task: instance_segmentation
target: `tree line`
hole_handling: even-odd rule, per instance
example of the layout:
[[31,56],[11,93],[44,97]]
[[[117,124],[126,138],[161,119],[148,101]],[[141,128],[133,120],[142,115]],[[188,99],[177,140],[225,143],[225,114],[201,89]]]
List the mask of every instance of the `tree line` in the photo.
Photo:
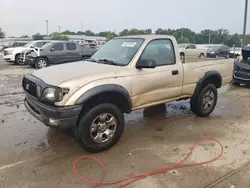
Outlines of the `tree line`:
[[[220,29],[216,30],[206,29],[199,32],[195,32],[188,28],[170,29],[165,29],[159,28],[153,32],[152,29],[138,29],[135,28],[131,29],[125,29],[118,33],[111,31],[104,31],[96,33],[90,30],[74,32],[74,31],[67,30],[60,33],[56,32],[52,33],[49,37],[55,40],[70,40],[66,35],[77,35],[98,36],[105,37],[109,40],[115,37],[120,36],[138,35],[147,34],[172,35],[176,38],[178,43],[185,43],[208,44],[224,44],[230,46],[241,46],[242,35],[237,33],[233,34],[230,34],[229,30],[225,29]],[[36,33],[31,37],[35,40],[41,40],[47,37],[46,35],[41,35],[40,33]],[[250,44],[250,36],[249,33],[246,37],[246,44]],[[5,34],[0,27],[0,38],[4,38]],[[29,37],[26,34],[25,37]]]
[[[100,36],[108,38],[106,39],[111,39],[117,36],[124,36],[135,35],[150,34],[169,35],[173,35],[177,40],[178,43],[186,43],[207,44],[224,44],[230,46],[241,46],[241,43],[242,35],[237,33],[233,34],[230,34],[229,30],[225,29],[221,29],[215,30],[207,29],[200,31],[202,32],[197,33],[188,28],[170,29],[165,29],[159,28],[154,32],[150,29],[138,29],[134,28],[132,29],[125,29],[121,32],[117,33],[110,31],[104,31],[97,33],[95,33],[89,30],[82,32],[83,31],[74,32],[67,30],[62,32],[61,34],[72,35],[79,35],[96,36]],[[246,35],[246,44],[250,44],[250,35]]]

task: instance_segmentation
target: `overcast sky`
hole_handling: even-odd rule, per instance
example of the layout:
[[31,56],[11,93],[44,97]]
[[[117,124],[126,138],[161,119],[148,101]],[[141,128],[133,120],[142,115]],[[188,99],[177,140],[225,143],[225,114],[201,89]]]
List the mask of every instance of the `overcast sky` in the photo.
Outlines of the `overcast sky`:
[[[244,4],[245,0],[37,0],[0,0],[0,27],[6,32],[7,36],[13,35],[17,36],[26,34],[31,35],[38,32],[46,34],[46,26],[45,19],[49,20],[49,32],[59,31],[58,26],[61,26],[61,31],[68,29],[73,31],[77,31],[81,30],[81,20],[83,24],[83,30],[91,30],[97,32],[107,30],[119,32],[125,28],[137,28],[142,29],[151,28],[154,30],[158,28],[174,28],[187,27],[197,32],[207,28],[214,29],[225,28],[229,29],[231,33],[242,33],[244,12]],[[250,13],[249,11],[248,28],[250,27]]]

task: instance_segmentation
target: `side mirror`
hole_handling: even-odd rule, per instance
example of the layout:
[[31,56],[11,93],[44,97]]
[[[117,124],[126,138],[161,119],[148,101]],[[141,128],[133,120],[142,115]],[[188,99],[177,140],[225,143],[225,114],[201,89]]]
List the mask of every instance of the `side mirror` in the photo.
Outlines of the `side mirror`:
[[53,52],[54,50],[54,48],[51,48],[50,51]]
[[155,60],[149,59],[141,59],[137,62],[136,67],[137,69],[148,68],[155,68],[156,67],[156,63]]

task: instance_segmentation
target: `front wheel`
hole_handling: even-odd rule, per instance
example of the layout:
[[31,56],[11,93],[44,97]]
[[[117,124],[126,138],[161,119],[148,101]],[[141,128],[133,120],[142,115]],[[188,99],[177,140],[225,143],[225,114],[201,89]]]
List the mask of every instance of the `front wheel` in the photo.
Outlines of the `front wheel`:
[[38,69],[44,68],[48,66],[48,62],[47,59],[43,58],[38,58],[35,63],[35,67]]
[[15,64],[18,65],[24,65],[24,63],[20,58],[20,54],[17,54],[15,57]]
[[103,103],[105,104],[100,104],[94,107],[82,116],[79,122],[77,134],[79,142],[80,142],[81,146],[89,152],[95,153],[103,151],[110,148],[117,143],[121,136],[123,132],[124,128],[124,117],[122,112],[117,106],[107,103]]
[[218,94],[217,89],[213,84],[209,84],[200,91],[199,92],[196,96],[192,97],[190,102],[191,108],[191,109],[197,116],[204,117],[209,116],[213,111],[217,103]]

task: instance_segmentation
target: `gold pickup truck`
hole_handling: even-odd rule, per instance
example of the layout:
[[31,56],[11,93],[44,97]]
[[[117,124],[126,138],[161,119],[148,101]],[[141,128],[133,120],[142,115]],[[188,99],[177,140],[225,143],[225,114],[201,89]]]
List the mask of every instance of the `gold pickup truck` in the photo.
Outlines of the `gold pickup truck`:
[[61,128],[73,128],[82,147],[91,152],[100,152],[113,146],[119,139],[123,132],[124,126],[124,113],[129,113],[134,110],[152,106],[172,101],[190,99],[191,109],[196,115],[203,117],[208,116],[214,109],[216,105],[218,96],[217,89],[223,85],[228,83],[232,80],[233,62],[224,59],[220,60],[183,63],[181,63],[176,39],[172,36],[158,35],[135,36],[119,37],[108,42],[101,48],[90,58],[83,61],[54,66],[38,70],[30,74],[24,76],[22,84],[26,94],[25,101],[25,105],[28,111],[35,117],[46,125]]

